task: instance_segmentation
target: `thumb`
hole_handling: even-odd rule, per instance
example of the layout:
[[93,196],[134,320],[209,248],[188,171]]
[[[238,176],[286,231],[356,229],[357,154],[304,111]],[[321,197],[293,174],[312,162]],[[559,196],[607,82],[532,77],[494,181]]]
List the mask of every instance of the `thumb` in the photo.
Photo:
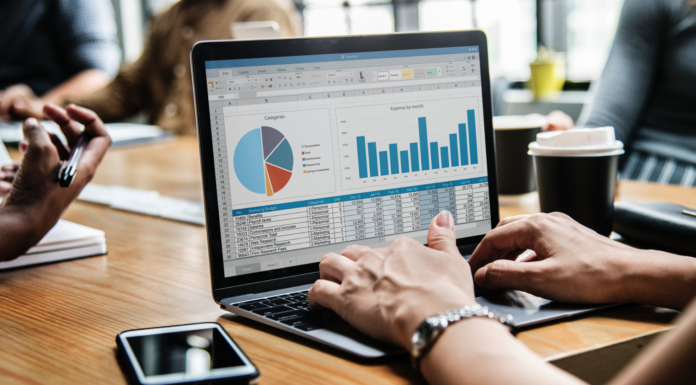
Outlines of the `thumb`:
[[454,223],[454,219],[452,215],[449,211],[443,211],[436,215],[431,222],[428,233],[427,238],[428,247],[436,250],[443,251],[451,255],[457,256],[461,256],[457,247]]
[[30,152],[33,150],[49,148],[53,145],[47,132],[38,122],[35,118],[29,118],[24,121],[23,126],[24,141],[26,142],[26,151]]
[[538,292],[537,284],[540,284],[541,270],[546,261],[532,262],[517,262],[509,260],[497,260],[479,269],[475,274],[474,279],[475,283],[484,288],[489,290],[498,289],[509,289],[520,290],[532,293]]

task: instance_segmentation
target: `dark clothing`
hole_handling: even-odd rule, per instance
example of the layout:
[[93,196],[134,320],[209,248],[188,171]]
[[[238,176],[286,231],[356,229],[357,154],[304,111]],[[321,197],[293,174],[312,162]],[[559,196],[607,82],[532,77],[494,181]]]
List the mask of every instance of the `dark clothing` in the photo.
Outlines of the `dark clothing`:
[[112,6],[109,0],[1,0],[0,5],[0,90],[19,83],[27,84],[39,97],[80,72],[89,69],[101,69],[113,77],[118,70],[120,55]]
[[614,126],[618,139],[623,141],[628,149],[626,159],[635,151],[670,159],[696,167],[696,7],[690,5],[688,0],[625,0],[614,42],[586,123],[588,127]]

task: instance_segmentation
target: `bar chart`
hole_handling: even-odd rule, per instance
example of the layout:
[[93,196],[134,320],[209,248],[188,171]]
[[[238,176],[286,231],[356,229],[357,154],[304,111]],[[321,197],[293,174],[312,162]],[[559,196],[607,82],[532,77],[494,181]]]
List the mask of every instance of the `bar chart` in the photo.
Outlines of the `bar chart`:
[[356,186],[374,181],[391,181],[398,179],[406,180],[435,178],[456,173],[481,171],[480,163],[482,158],[482,127],[478,123],[476,98],[471,98],[417,102],[409,102],[405,105],[395,105],[356,107],[342,113],[337,110],[338,116],[341,147],[341,155],[344,184]]
[[[364,178],[430,170],[453,167],[478,164],[478,154],[475,115],[475,109],[467,110],[468,123],[458,123],[458,132],[449,134],[449,141],[448,146],[440,146],[438,142],[428,142],[427,117],[418,117],[419,142],[409,143],[408,150],[399,150],[398,144],[392,142],[388,146],[388,151],[380,151],[378,156],[376,142],[367,142],[367,152],[366,150],[366,136],[357,136],[356,140],[359,174],[359,178]],[[467,132],[467,124],[470,125]]]

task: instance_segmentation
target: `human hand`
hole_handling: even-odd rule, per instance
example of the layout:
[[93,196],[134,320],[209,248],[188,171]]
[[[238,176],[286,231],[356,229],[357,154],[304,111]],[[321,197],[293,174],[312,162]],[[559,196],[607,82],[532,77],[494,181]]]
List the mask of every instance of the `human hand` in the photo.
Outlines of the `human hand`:
[[572,118],[563,112],[556,110],[548,114],[546,118],[546,124],[542,127],[542,131],[562,131],[572,129],[574,125]]
[[374,338],[409,348],[411,337],[417,326],[428,316],[466,305],[475,305],[471,272],[468,264],[457,250],[453,216],[448,212],[442,212],[431,221],[428,236],[428,247],[408,237],[399,238],[388,247],[377,249],[361,246],[348,246],[341,255],[333,253],[325,255],[319,265],[321,277],[309,291],[308,297],[311,308],[323,307],[331,309],[355,327]]
[[[25,142],[20,146],[24,151],[24,155],[7,197],[3,202],[3,208],[22,216],[30,223],[37,224],[33,231],[37,242],[57,221],[63,212],[76,197],[92,177],[98,165],[111,143],[111,140],[98,116],[92,111],[72,105],[65,110],[54,105],[47,104],[43,111],[47,117],[59,125],[68,142],[68,148],[54,135],[50,134],[33,118],[27,119],[23,125]],[[68,159],[70,150],[76,143],[81,133],[81,123],[85,131],[91,138],[82,155],[77,174],[71,186],[67,188],[60,187],[56,179],[62,160]]]
[[[486,289],[518,289],[544,298],[571,303],[598,303],[627,302],[628,295],[623,277],[627,266],[642,252],[602,236],[576,222],[563,213],[552,213],[520,216],[503,219],[496,228],[490,231],[477,247],[469,261],[477,284]],[[523,261],[515,262],[516,258],[528,248],[534,252]]]
[[20,84],[9,87],[0,94],[0,119],[7,121],[32,117],[39,119],[44,119],[43,108],[45,104],[39,97],[35,95],[31,88],[23,84]]
[[10,165],[7,165],[0,167],[0,197],[4,197],[10,190],[16,174],[18,170],[19,166],[18,164],[14,164]]

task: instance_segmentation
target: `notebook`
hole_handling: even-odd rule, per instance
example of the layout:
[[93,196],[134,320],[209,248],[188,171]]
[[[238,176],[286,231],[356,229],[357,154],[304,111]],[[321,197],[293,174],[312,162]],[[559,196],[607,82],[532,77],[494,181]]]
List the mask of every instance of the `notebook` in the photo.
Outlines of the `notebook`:
[[37,245],[28,250],[26,254],[14,260],[5,262],[0,262],[0,270],[8,269],[78,258],[102,255],[107,253],[105,235],[103,231],[95,229],[64,220],[59,220],[58,222]]
[[[126,123],[111,123],[105,125],[107,131],[113,140],[112,147],[124,146],[165,140],[173,138],[173,133],[164,131],[156,126],[140,124]],[[21,122],[0,122],[0,139],[7,144],[15,146],[23,139],[23,134],[21,128]],[[59,128],[54,122],[48,121],[42,121],[41,124],[46,130],[57,135],[63,140],[63,135]]]

